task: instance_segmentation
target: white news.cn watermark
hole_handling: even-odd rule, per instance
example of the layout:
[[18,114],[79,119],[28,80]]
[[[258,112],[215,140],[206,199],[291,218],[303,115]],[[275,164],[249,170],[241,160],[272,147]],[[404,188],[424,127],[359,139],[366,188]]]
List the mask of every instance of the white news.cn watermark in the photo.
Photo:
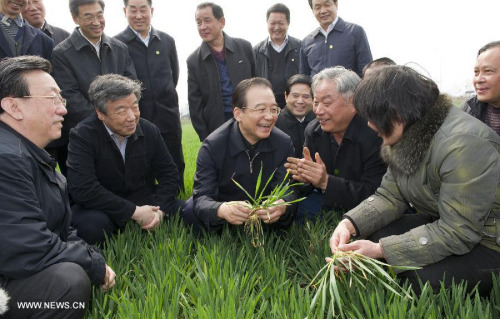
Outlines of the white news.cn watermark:
[[64,310],[79,309],[85,309],[85,302],[17,302],[18,309],[60,309]]

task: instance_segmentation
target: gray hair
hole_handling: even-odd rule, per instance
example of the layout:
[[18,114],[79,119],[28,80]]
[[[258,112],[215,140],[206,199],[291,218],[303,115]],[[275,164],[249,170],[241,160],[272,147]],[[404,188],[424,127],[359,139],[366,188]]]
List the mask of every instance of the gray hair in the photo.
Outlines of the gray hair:
[[323,80],[327,80],[335,82],[337,92],[342,95],[345,99],[347,104],[352,97],[356,88],[361,80],[359,76],[354,72],[341,66],[332,67],[324,69],[320,72],[313,76],[312,83],[312,89],[314,93],[317,85]]
[[90,85],[88,93],[90,101],[99,112],[106,114],[107,110],[107,102],[113,102],[126,97],[133,93],[139,101],[141,97],[141,82],[139,81],[133,80],[121,75],[115,74],[107,74],[105,75],[97,76]]

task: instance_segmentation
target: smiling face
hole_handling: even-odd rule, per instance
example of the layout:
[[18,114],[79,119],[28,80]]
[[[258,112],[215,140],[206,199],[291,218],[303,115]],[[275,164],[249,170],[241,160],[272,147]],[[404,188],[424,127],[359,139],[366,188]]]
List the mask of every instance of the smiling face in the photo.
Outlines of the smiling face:
[[151,23],[151,19],[154,11],[154,9],[150,7],[147,0],[129,0],[128,5],[124,9],[125,15],[130,26],[135,31],[140,33],[142,37],[146,37],[149,31]]
[[356,113],[352,100],[352,98],[348,101],[339,93],[337,91],[335,82],[330,80],[323,80],[316,85],[314,95],[315,95],[313,109],[315,113],[322,130],[331,134],[338,139],[342,139],[343,135],[347,129],[349,125]]
[[196,11],[195,17],[197,25],[198,32],[203,41],[213,46],[222,39],[223,39],[223,35],[222,31],[225,25],[225,18],[221,17],[218,21],[213,14],[212,8],[209,6],[203,8]]
[[0,10],[6,15],[11,18],[14,18],[18,16],[22,13],[23,8],[27,5],[27,0],[2,0],[1,3]]
[[474,70],[473,84],[479,101],[487,103],[491,103],[500,108],[500,47],[493,47],[483,52],[482,54],[478,56]]
[[312,110],[313,104],[313,100],[311,94],[311,89],[309,85],[301,83],[298,83],[291,86],[289,95],[285,93],[286,104],[286,108],[296,117],[300,119],[304,117]]
[[268,31],[272,42],[276,44],[281,45],[285,39],[289,25],[288,21],[286,20],[286,16],[284,13],[276,12],[271,12],[267,21]]
[[[277,106],[273,92],[270,88],[262,86],[253,86],[248,89],[245,95],[246,105],[244,109],[236,107],[233,110],[234,117],[238,123],[241,132],[245,139],[252,145],[263,139],[268,138],[277,120],[277,115],[272,115],[269,111],[270,108],[277,108]],[[261,107],[267,108],[265,114],[259,114],[255,110]]]
[[326,30],[328,27],[337,17],[338,3],[337,1],[329,0],[312,0],[312,10],[315,17],[323,29]]
[[28,0],[26,5],[22,11],[22,16],[27,20],[29,24],[36,28],[40,29],[45,21],[45,8],[42,0]]
[[95,44],[99,41],[103,33],[105,25],[105,22],[103,9],[99,3],[95,2],[78,6],[78,16],[73,16],[73,19],[76,24],[78,24],[83,35],[88,39]]
[[135,94],[132,93],[126,97],[113,101],[107,101],[106,115],[98,110],[96,111],[99,119],[114,133],[118,136],[119,139],[123,139],[135,133],[140,115],[138,100]]

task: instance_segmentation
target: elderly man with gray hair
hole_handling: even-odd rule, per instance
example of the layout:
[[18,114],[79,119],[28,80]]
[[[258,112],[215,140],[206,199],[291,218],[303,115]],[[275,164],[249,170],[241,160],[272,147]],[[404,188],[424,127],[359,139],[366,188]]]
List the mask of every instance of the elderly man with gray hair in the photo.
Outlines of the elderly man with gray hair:
[[313,111],[317,117],[307,127],[305,131],[305,147],[303,151],[304,158],[288,158],[288,163],[284,165],[289,169],[295,180],[309,184],[304,190],[309,197],[299,205],[297,218],[312,217],[322,209],[348,210],[354,207],[374,192],[381,182],[382,177],[386,171],[386,167],[379,155],[381,140],[374,131],[369,128],[366,120],[357,115],[353,102],[354,92],[360,81],[359,76],[354,72],[338,66],[325,69],[313,77],[312,88],[314,95]]
[[95,107],[95,113],[81,122],[70,132],[68,151],[68,181],[70,193],[75,203],[72,207],[73,213],[73,224],[80,236],[90,243],[101,243],[109,236],[125,226],[126,222],[132,219],[144,229],[152,229],[158,226],[165,214],[175,214],[185,203],[176,199],[179,177],[176,166],[161,136],[161,132],[155,125],[140,117],[138,104],[141,97],[141,86],[139,82],[117,74],[108,74],[97,77],[91,84],[89,90],[90,100]]

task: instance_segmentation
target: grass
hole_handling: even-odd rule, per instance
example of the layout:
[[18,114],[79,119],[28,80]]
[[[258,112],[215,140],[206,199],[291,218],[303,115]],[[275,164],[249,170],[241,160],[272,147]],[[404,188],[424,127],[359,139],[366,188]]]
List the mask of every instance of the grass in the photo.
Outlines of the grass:
[[[266,245],[254,249],[243,229],[224,229],[222,234],[209,234],[201,238],[197,237],[176,218],[165,221],[161,228],[153,232],[142,231],[134,225],[128,224],[124,232],[108,242],[104,252],[107,261],[117,274],[116,285],[109,293],[103,293],[97,286],[93,290],[92,299],[86,318],[281,318],[317,318],[332,317],[327,312],[323,313],[321,307],[310,307],[317,290],[309,285],[316,274],[325,264],[324,257],[330,255],[328,240],[339,217],[335,212],[327,212],[316,222],[303,225],[294,225],[284,234],[264,233]],[[437,294],[424,287],[421,297],[405,298],[390,292],[376,280],[360,283],[354,281],[350,283],[339,282],[338,287],[341,294],[342,317],[349,318],[500,318],[500,276],[489,298],[480,298],[476,293],[466,294],[463,285],[457,284],[447,290],[443,289]],[[190,196],[196,156],[200,143],[191,125],[183,123],[184,152],[186,163],[186,196]]]

